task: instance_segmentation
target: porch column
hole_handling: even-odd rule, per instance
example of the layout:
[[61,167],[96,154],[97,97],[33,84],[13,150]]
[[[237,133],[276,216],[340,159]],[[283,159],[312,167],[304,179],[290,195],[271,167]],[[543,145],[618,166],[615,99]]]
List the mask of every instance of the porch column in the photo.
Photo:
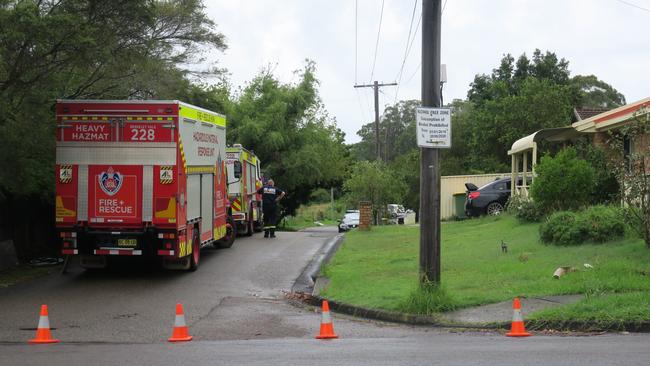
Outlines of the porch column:
[[528,197],[528,188],[526,182],[527,173],[528,155],[528,150],[523,151],[523,157],[522,178],[522,184],[521,182],[522,191],[526,194],[523,196]]
[[511,197],[515,196],[516,186],[516,155],[514,152],[511,156]]

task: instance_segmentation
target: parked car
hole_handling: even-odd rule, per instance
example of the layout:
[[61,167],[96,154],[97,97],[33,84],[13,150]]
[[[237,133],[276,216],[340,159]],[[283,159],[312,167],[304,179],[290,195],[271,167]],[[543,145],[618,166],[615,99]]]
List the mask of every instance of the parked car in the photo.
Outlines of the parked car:
[[393,224],[404,224],[405,217],[407,212],[403,206],[398,204],[387,204],[388,218],[388,223]]
[[360,219],[360,211],[356,210],[347,210],[343,218],[339,221],[338,228],[338,232],[341,233],[357,227],[358,227]]
[[[467,217],[478,216],[485,214],[490,215],[499,215],[505,210],[506,204],[511,194],[511,177],[499,178],[479,188],[472,183],[464,183],[467,189],[467,193],[465,205],[465,213]],[[521,177],[518,182],[521,183]]]

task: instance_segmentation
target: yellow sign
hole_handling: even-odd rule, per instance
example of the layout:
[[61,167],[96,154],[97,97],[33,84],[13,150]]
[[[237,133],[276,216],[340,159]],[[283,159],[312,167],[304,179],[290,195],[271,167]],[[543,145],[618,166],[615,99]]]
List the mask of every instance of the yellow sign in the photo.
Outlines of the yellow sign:
[[129,238],[131,239],[118,239],[118,247],[136,247],[137,245],[137,239]]
[[180,110],[180,116],[202,122],[214,124],[219,126],[226,127],[226,121],[225,117],[214,113],[203,110],[196,109],[186,104],[182,104],[179,106]]

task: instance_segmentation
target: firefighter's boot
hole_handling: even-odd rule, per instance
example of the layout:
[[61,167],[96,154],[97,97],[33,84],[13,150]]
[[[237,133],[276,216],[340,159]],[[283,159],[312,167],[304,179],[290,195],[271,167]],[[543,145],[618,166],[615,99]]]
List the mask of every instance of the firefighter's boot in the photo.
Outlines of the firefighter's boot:
[[264,237],[267,238],[269,237],[269,231],[270,230],[266,229],[264,231]]
[[270,231],[270,238],[276,238],[275,233],[275,228],[271,228]]

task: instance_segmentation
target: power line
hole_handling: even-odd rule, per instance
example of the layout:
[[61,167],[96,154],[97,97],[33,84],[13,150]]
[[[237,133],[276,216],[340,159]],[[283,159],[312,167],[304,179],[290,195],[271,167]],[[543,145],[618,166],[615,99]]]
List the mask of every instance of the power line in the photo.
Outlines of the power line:
[[359,91],[355,89],[355,93],[357,98],[358,105],[360,113],[363,119],[363,121],[365,121],[365,117],[364,116],[367,111],[370,110],[369,104],[368,106],[367,104],[367,109],[364,109],[362,104],[360,95]]
[[[415,32],[413,33],[413,37],[410,41],[406,50],[404,61],[405,62],[409,55],[412,48],[414,42],[417,37],[417,33],[422,19],[421,13],[417,23],[415,27]],[[399,75],[398,88],[397,86],[396,98],[399,91],[399,83],[401,82],[402,74],[403,70],[401,70]],[[402,67],[404,66],[403,64]]]
[[367,93],[362,93],[363,97],[364,95],[364,100],[366,108],[366,110],[369,114],[369,120],[372,120],[373,118],[373,108],[371,107],[371,103],[369,99],[369,97]]
[[[422,65],[421,61],[411,75],[406,81],[404,84],[409,84],[410,82],[415,76],[420,69]],[[417,31],[419,30],[419,25],[421,21],[421,14],[420,17],[416,26],[416,32],[413,36],[411,43],[408,47],[407,56],[410,51],[412,45],[417,35]],[[401,82],[403,70],[400,70],[398,84],[395,97],[395,104],[397,101],[397,99]],[[441,12],[443,14],[446,8],[447,0],[445,0]],[[402,65],[402,69],[404,67],[405,59]],[[417,0],[416,0],[416,4],[417,4]]]
[[420,69],[422,65],[422,62],[420,62],[416,69],[413,73],[408,79],[405,83],[406,84],[408,84],[414,77]]
[[414,19],[415,14],[417,7],[418,0],[415,0],[412,15],[410,22],[409,30],[406,42],[405,53],[404,51],[404,56],[400,69],[397,76],[396,75],[396,80],[402,74],[410,46],[411,40],[412,30]]
[[418,0],[415,0],[412,15],[410,22],[408,35],[407,37],[405,50],[403,60],[401,64],[400,70],[396,77],[398,85],[396,90],[394,103],[396,104],[399,91],[399,85],[403,72],[406,60],[408,55],[410,40],[412,32],[412,28],[415,14],[417,7]]
[[650,9],[642,7],[638,5],[622,0],[615,0],[618,1],[620,3],[624,4],[628,6],[632,7],[648,12],[650,12]]
[[372,81],[374,74],[375,69],[379,43],[382,24],[383,18],[383,12],[384,8],[385,0],[382,0],[382,4],[381,8],[379,24],[377,36],[376,41],[374,56],[373,65],[370,77],[370,81]]

